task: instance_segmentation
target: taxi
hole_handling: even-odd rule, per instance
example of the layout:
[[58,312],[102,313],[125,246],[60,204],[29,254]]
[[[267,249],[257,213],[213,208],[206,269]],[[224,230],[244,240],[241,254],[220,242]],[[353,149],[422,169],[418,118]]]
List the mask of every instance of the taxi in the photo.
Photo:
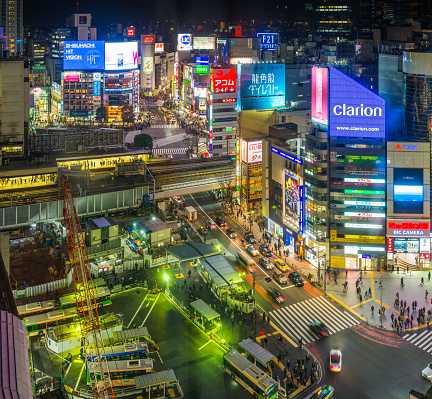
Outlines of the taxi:
[[285,272],[289,271],[289,267],[286,264],[286,263],[279,259],[276,259],[274,262],[274,264],[280,271]]

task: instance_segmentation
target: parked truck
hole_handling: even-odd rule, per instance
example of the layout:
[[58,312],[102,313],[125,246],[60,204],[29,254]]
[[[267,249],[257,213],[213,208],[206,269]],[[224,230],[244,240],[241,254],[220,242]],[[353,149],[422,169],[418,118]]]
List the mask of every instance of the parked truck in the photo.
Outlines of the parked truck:
[[197,219],[197,212],[195,208],[191,206],[189,206],[185,208],[185,213],[188,220],[193,221]]

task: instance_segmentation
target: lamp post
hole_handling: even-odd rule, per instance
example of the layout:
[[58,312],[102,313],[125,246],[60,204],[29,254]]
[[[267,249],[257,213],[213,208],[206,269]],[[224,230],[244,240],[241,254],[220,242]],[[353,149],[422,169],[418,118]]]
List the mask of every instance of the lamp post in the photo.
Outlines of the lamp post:
[[381,273],[380,275],[376,281],[379,282],[380,294],[380,328],[384,327],[383,326],[382,320],[383,318],[383,311],[382,300],[383,282],[383,277]]
[[166,281],[166,289],[168,292],[169,294],[169,277],[166,273],[164,276],[164,280]]
[[250,224],[249,228],[250,226],[250,231],[252,234],[252,228],[253,218],[252,220],[254,212],[255,211],[251,210],[250,214],[250,218],[249,223],[250,221],[249,225]]

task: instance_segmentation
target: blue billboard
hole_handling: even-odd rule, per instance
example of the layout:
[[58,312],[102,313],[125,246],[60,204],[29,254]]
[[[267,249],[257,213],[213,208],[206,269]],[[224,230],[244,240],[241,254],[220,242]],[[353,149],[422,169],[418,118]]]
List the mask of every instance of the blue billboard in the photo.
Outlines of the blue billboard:
[[329,119],[329,136],[340,137],[371,138],[385,138],[385,100],[380,97],[351,78],[333,67],[330,68]]
[[63,67],[64,70],[104,70],[105,64],[105,45],[104,41],[65,41],[64,44]]
[[285,106],[285,64],[275,64],[259,63],[255,64],[238,65],[238,82],[240,82],[238,90],[238,104],[242,110],[253,110],[279,108]]
[[275,50],[276,48],[279,44],[279,34],[277,33],[257,33],[257,37],[259,38],[260,42],[261,48],[264,48],[268,50]]

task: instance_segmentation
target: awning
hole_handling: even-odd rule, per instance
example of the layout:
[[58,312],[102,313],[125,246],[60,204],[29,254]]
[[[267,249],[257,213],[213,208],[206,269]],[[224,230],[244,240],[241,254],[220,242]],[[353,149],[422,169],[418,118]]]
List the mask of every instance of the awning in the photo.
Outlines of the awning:
[[178,381],[172,369],[164,370],[164,371],[147,374],[134,377],[135,385],[137,389],[141,389],[166,383],[174,382]]
[[212,255],[219,254],[220,252],[217,247],[209,244],[197,243],[186,243],[181,245],[173,246],[165,248],[165,251],[176,258],[180,261],[186,261]]
[[201,266],[206,270],[210,277],[213,282],[219,289],[236,284],[241,284],[243,281],[236,270],[226,259],[223,255],[220,254],[208,257],[200,259]]
[[190,304],[197,312],[201,314],[203,318],[207,319],[209,321],[220,316],[219,314],[206,303],[201,299],[199,299],[195,301],[190,303]]
[[113,333],[113,337],[115,341],[120,341],[137,338],[143,337],[150,336],[150,335],[147,328],[145,327],[139,327],[137,328],[128,330],[118,331],[114,331]]
[[265,366],[266,366],[268,362],[275,358],[275,356],[250,338],[249,338],[237,344],[253,357],[260,363]]

